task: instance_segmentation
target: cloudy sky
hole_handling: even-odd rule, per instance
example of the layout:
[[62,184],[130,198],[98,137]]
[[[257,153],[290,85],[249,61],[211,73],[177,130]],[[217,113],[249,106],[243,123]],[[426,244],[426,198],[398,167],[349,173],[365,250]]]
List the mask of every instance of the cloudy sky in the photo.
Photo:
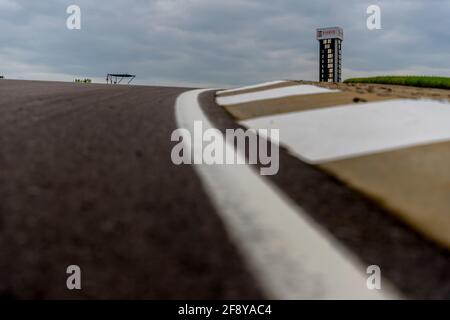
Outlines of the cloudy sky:
[[[278,79],[318,80],[318,44],[315,38],[315,28],[338,25],[344,28],[343,78],[381,74],[405,74],[450,75],[450,0],[389,0],[385,1],[333,0],[110,0],[99,1],[85,0],[0,0],[0,74],[8,78],[74,81],[74,77],[88,77],[100,82],[108,72],[136,73],[140,84],[150,84],[202,86],[231,86]],[[374,3],[381,7],[382,30],[368,30],[366,24],[367,17],[366,8]],[[66,29],[67,7],[74,4],[81,8],[81,30]]]

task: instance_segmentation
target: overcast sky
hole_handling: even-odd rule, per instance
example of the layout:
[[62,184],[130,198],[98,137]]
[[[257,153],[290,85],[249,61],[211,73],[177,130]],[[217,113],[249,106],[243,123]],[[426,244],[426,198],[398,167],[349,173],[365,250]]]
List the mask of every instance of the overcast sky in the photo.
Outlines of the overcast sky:
[[[390,0],[386,1],[334,0],[112,0],[104,1],[79,0],[0,0],[0,74],[8,78],[74,81],[75,77],[88,77],[102,82],[107,72],[136,73],[141,84],[205,86],[231,86],[278,79],[318,80],[318,44],[315,38],[315,28],[327,26],[340,26],[344,28],[345,38],[343,46],[343,78],[381,74],[405,74],[450,75],[450,0]],[[366,24],[366,9],[371,3],[381,6],[382,30],[368,30]],[[81,9],[81,30],[66,29],[67,7],[76,3]]]

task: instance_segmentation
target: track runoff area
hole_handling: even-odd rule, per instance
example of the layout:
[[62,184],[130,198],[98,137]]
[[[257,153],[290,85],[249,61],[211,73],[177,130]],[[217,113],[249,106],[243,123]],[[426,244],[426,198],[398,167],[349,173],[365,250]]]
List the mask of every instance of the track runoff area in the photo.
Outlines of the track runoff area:
[[445,247],[450,248],[450,204],[448,196],[450,176],[448,164],[450,160],[450,103],[442,100],[397,98],[367,94],[355,101],[355,93],[286,81],[280,81],[257,86],[217,92],[217,103],[228,111],[245,127],[256,129],[271,129],[276,128],[280,130],[280,144],[300,160],[320,168],[352,188],[366,195],[408,224],[414,229]]
[[[444,265],[449,265],[448,250],[450,246],[450,203],[448,199],[450,147],[450,106],[447,101],[414,94],[407,98],[404,93],[378,94],[372,90],[365,92],[324,84],[289,81],[275,81],[255,85],[214,92],[215,103],[206,107],[202,105],[202,95],[208,94],[208,90],[191,91],[179,96],[176,107],[178,126],[193,132],[195,121],[203,121],[206,128],[226,126],[205,109],[214,107],[222,109],[238,127],[255,130],[279,130],[279,145],[281,152],[337,181],[342,187],[358,194],[390,219],[401,224],[407,232],[414,235],[411,243],[390,226],[379,233],[380,251],[385,250],[388,242],[398,237],[400,251],[403,246],[410,256],[415,249],[420,257],[436,255]],[[449,283],[438,276],[430,282],[442,285],[434,296],[430,288],[425,295],[416,294],[421,290],[415,281],[416,292],[407,286],[405,278],[399,280],[394,274],[404,268],[393,256],[394,272],[383,280],[382,291],[369,288],[369,280],[365,281],[377,265],[367,266],[365,257],[334,233],[315,219],[315,212],[304,208],[284,187],[249,167],[199,164],[195,166],[218,210],[256,277],[260,281],[268,296],[277,299],[402,299],[422,297],[445,297]],[[348,218],[344,216],[341,224],[344,229]],[[372,217],[368,215],[367,224],[375,223]],[[200,151],[193,146],[189,146],[194,154]],[[224,135],[224,145],[234,150],[227,142]],[[438,266],[434,273],[443,275]],[[384,227],[382,221],[378,230]]]

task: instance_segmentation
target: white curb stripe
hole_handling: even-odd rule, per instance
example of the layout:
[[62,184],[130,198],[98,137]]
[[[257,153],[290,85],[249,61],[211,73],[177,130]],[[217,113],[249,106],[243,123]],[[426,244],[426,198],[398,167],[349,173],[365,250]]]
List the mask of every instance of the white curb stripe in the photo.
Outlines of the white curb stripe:
[[450,140],[450,104],[445,102],[426,100],[392,100],[388,101],[377,102],[328,108],[263,117],[242,121],[243,125],[251,128],[280,129],[280,143],[302,159],[310,163],[318,163],[393,150],[407,147]]
[[232,89],[220,91],[217,92],[217,94],[221,94],[237,92],[245,90],[254,89],[269,86],[275,85],[287,82],[289,81],[279,80],[278,81],[274,81],[262,83],[259,84],[246,86]]
[[224,106],[227,105],[231,105],[244,103],[271,99],[282,98],[291,96],[300,95],[323,93],[327,93],[338,92],[338,90],[333,90],[325,88],[315,86],[311,85],[296,85],[285,87],[272,89],[249,93],[239,94],[231,96],[220,97],[216,98],[217,104]]
[[[260,176],[248,165],[207,165],[194,165],[194,166],[232,238],[240,249],[254,275],[270,297],[280,299],[372,299],[393,298],[398,297],[383,281],[383,290],[373,291],[367,289],[365,269],[356,259],[343,248],[339,247],[336,241],[318,226],[298,207],[291,201],[283,196],[278,189]],[[178,97],[176,104],[176,114],[178,126],[194,132],[194,121],[202,121],[205,129],[214,128],[200,108],[197,95],[208,90],[196,90],[185,93]],[[224,142],[228,152],[235,152],[233,147]],[[189,145],[188,147],[195,153],[200,151]],[[191,139],[183,139],[189,144]]]

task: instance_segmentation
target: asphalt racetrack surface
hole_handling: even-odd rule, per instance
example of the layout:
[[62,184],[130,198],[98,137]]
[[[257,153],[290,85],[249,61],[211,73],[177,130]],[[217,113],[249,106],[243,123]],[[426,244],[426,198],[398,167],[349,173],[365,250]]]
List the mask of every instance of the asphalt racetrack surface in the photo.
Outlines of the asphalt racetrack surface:
[[[0,298],[17,299],[117,298],[122,299],[140,298],[153,299],[256,299],[264,297],[229,237],[203,189],[200,181],[191,167],[172,165],[170,153],[175,143],[170,141],[171,132],[176,128],[174,105],[177,96],[188,89],[182,88],[92,85],[51,82],[18,81],[0,80]],[[82,290],[69,291],[66,286],[66,268],[70,265],[79,265],[82,271]]]
[[[176,142],[171,141],[171,133],[177,128],[174,105],[177,97],[189,88],[106,85],[0,80],[0,299],[253,299],[266,298],[240,251],[238,243],[234,243],[193,167],[187,165],[175,166],[169,157]],[[380,266],[386,279],[407,298],[430,299],[445,299],[450,297],[450,255],[448,251],[425,239],[385,210],[324,172],[297,159],[281,148],[279,174],[267,178],[303,209],[338,242],[349,250],[365,265],[375,264]],[[202,109],[216,127],[222,130],[240,127],[224,109],[216,105],[213,91],[202,94],[200,98]],[[69,265],[79,265],[82,271],[82,290],[68,291],[66,270]]]

